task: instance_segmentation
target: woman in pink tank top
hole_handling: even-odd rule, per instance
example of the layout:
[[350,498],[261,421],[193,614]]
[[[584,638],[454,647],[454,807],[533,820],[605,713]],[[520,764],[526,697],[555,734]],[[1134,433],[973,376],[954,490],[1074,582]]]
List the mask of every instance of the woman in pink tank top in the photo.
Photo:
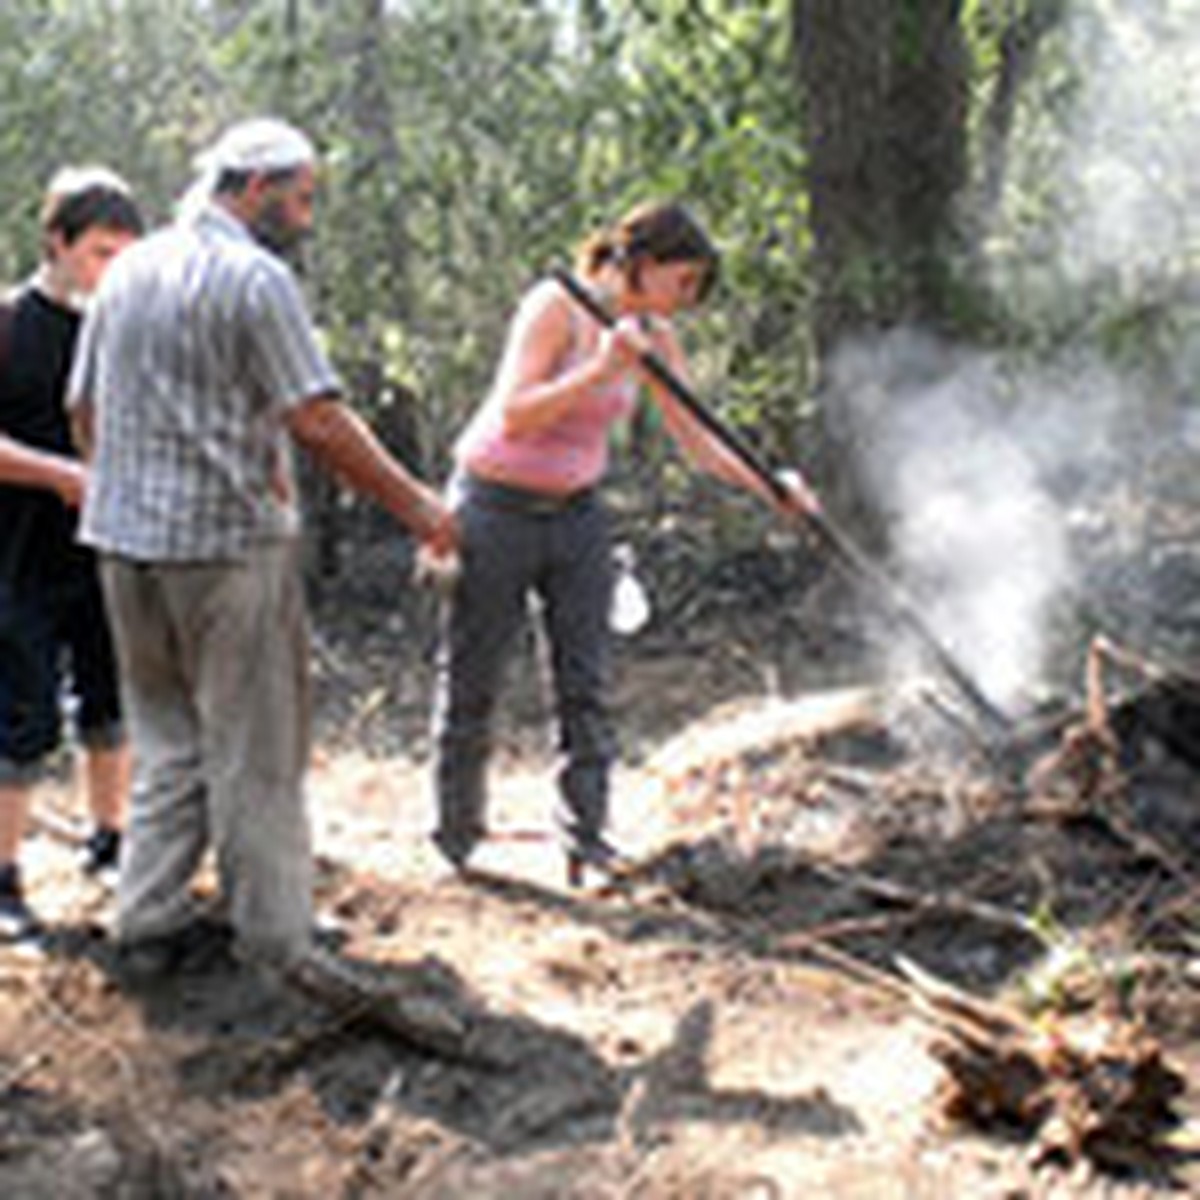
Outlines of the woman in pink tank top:
[[[631,415],[643,388],[662,416],[665,427],[692,463],[775,504],[762,482],[706,431],[682,405],[639,366],[643,355],[652,351],[681,379],[688,376],[686,359],[670,318],[702,301],[718,275],[718,254],[699,224],[677,203],[636,208],[616,226],[587,238],[578,253],[577,272],[617,320],[611,330],[596,323],[553,278],[537,282],[520,301],[490,393],[457,441],[453,482],[462,539],[462,571],[449,599],[439,662],[435,712],[435,781],[439,815],[433,841],[456,869],[464,870],[471,852],[485,835],[486,775],[492,720],[507,652],[524,620],[530,596],[537,597],[549,647],[562,763],[558,779],[570,878],[579,883],[584,865],[611,872],[618,856],[603,834],[608,816],[608,779],[615,748],[607,708],[609,641],[608,615],[613,577],[607,515],[595,491],[606,472],[611,426]],[[798,476],[787,505],[799,511],[816,503]]]

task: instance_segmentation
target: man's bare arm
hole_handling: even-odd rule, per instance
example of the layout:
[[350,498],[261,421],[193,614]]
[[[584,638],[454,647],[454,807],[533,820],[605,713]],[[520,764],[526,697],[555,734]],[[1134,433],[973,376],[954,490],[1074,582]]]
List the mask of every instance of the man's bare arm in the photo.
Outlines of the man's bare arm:
[[326,470],[356,492],[376,501],[437,553],[450,553],[458,542],[454,518],[434,490],[411,474],[379,441],[366,423],[335,395],[313,399],[289,411],[286,419],[290,435]]

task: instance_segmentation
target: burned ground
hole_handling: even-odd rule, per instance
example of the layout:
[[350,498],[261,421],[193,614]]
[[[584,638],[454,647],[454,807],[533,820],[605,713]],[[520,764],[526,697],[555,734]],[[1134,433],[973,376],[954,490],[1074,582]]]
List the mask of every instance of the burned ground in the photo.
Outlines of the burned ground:
[[[429,626],[380,628],[368,651],[327,629],[316,650],[326,717],[312,779],[322,910],[338,923],[342,959],[365,986],[331,999],[281,987],[234,960],[215,934],[168,982],[132,991],[117,978],[103,927],[109,898],[76,877],[62,832],[75,803],[67,785],[47,798],[28,866],[35,897],[56,924],[45,956],[0,950],[0,1191],[20,1197],[709,1197],[1136,1197],[1200,1191],[1195,1094],[1154,1096],[1119,1162],[1070,1139],[1041,1110],[1024,1125],[952,1105],[944,1010],[931,1013],[928,987],[1017,1017],[1035,1071],[1040,1033],[1135,1028],[1153,1041],[1170,1071],[1189,1079],[1199,1066],[1200,984],[1196,969],[1200,822],[1196,772],[1136,712],[1113,709],[1121,743],[1119,794],[1073,809],[1035,803],[1028,769],[1061,747],[1062,720],[992,756],[913,695],[845,685],[857,672],[840,649],[822,665],[790,611],[768,602],[690,623],[690,641],[647,638],[622,652],[619,706],[629,762],[617,779],[615,826],[636,867],[619,885],[568,890],[550,831],[552,792],[539,693],[517,685],[496,764],[494,833],[471,880],[451,877],[428,849],[424,735]],[[906,963],[937,982],[915,984]]]

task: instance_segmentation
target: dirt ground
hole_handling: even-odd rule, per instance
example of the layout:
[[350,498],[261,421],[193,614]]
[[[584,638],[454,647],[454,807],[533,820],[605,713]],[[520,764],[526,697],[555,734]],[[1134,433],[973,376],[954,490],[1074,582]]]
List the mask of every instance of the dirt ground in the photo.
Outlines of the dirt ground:
[[1146,741],[1129,764],[1129,826],[1032,815],[1020,779],[934,719],[907,716],[878,691],[824,669],[786,628],[748,625],[670,648],[635,639],[621,650],[617,710],[626,745],[614,801],[614,835],[638,865],[623,885],[568,889],[553,832],[552,756],[542,733],[545,709],[534,687],[515,687],[494,769],[493,832],[470,879],[454,878],[430,851],[425,729],[428,656],[379,674],[329,640],[316,647],[325,718],[311,779],[322,913],[341,929],[344,956],[469,1019],[472,1037],[422,1045],[398,1035],[369,1005],[331,1005],[276,985],[213,946],[154,988],[121,986],[103,932],[111,900],[104,887],[78,878],[65,832],[78,809],[69,781],[43,796],[26,863],[33,902],[55,923],[47,953],[0,949],[0,1197],[240,1197],[771,1200],[797,1197],[932,1200],[1200,1195],[1194,1090],[1176,1103],[1182,1125],[1133,1168],[1114,1173],[1086,1157],[1047,1153],[1033,1130],[978,1130],[949,1122],[939,1107],[946,1072],[931,1051],[932,1027],[904,991],[899,964],[909,960],[979,997],[1085,1013],[1121,981],[1122,1005],[1156,1038],[1184,1078],[1200,1067],[1200,816],[1194,772]]

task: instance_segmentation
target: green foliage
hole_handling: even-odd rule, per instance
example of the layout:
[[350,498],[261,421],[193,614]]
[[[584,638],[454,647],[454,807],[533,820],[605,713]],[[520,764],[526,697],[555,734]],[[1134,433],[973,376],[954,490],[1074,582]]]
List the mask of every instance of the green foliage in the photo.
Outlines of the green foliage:
[[707,347],[696,363],[701,384],[720,389],[722,413],[773,455],[793,456],[804,416],[810,376],[809,306],[811,286],[806,269],[811,236],[796,93],[789,69],[789,5],[779,0],[751,2],[673,0],[667,3],[615,3],[610,18],[627,32],[619,59],[626,86],[618,156],[624,169],[596,182],[595,193],[615,192],[609,206],[617,211],[647,195],[678,196],[689,202],[712,228],[722,249],[724,286],[711,312],[697,317],[695,345]]
[[1087,935],[1064,927],[1044,901],[1031,918],[1031,931],[1043,944],[1043,954],[1015,978],[1015,992],[1023,1008],[1033,1016],[1044,1018],[1095,1007],[1102,1001],[1122,1012],[1131,1011],[1133,997],[1144,977],[1144,964],[1137,954],[1114,945],[1102,947]]
[[[35,218],[41,187],[61,162],[102,158],[132,179],[153,217],[164,218],[187,180],[192,156],[226,121],[256,111],[275,110],[310,128],[325,152],[327,167],[319,230],[308,261],[310,284],[329,344],[354,378],[372,375],[415,392],[423,444],[437,469],[462,421],[485,390],[516,295],[545,266],[565,261],[582,235],[647,197],[678,196],[692,205],[723,247],[723,282],[712,304],[684,323],[700,390],[770,456],[804,456],[811,444],[813,245],[803,113],[790,57],[795,0],[132,0],[7,0],[0,8],[0,277],[12,281],[31,267],[38,251]],[[1174,291],[1148,307],[1144,291],[1063,276],[1059,238],[1077,202],[1057,168],[1079,134],[1072,120],[1083,83],[1066,34],[1049,26],[1035,68],[1017,97],[997,207],[970,243],[964,270],[941,281],[966,321],[993,341],[1052,342],[1085,325],[1105,350],[1136,358],[1140,347],[1192,336]],[[962,0],[961,17],[972,57],[972,135],[981,144],[1025,22],[1056,0]],[[920,4],[897,0],[877,34],[917,46]],[[357,399],[370,410],[394,393],[383,387]],[[1146,77],[1145,88],[1168,89],[1176,76]],[[892,267],[871,263],[869,287]]]
[[976,118],[984,117],[1002,61],[1002,42],[1031,51],[1037,37],[1036,67],[1024,81],[1005,148],[1007,167],[1004,189],[988,221],[981,253],[1005,338],[1048,352],[1065,341],[1084,342],[1123,369],[1160,369],[1194,343],[1195,320],[1190,300],[1196,200],[1191,62],[1197,33],[1195,4],[1165,5],[1160,10],[1048,0],[1024,0],[1011,4],[974,0],[967,13],[979,91]]

